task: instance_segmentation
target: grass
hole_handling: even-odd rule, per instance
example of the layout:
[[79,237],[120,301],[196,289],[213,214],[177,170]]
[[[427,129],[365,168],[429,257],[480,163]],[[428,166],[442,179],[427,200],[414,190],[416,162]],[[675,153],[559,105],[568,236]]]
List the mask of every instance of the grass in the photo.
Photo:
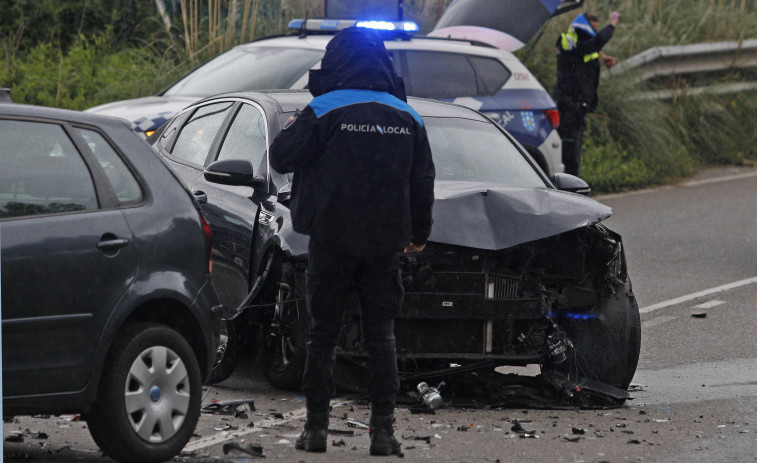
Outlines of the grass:
[[[743,165],[745,161],[757,158],[757,92],[753,91],[724,95],[686,95],[686,89],[694,86],[730,82],[754,81],[757,74],[753,69],[698,75],[686,75],[637,83],[631,73],[603,77],[599,89],[599,104],[597,112],[589,116],[580,175],[590,184],[595,192],[608,192],[659,184],[690,175],[701,167],[725,164]],[[620,19],[613,38],[605,47],[605,53],[623,60],[654,46],[673,45],[721,41],[737,41],[757,37],[757,2],[740,0],[586,0],[584,9],[559,16],[546,25],[542,40],[535,47],[525,63],[549,91],[555,84],[555,40],[580,11],[590,11],[600,16],[600,27],[605,26],[610,11],[620,11]],[[634,95],[648,89],[682,91],[682,96],[662,101],[634,99]],[[525,51],[518,53],[524,59]]]

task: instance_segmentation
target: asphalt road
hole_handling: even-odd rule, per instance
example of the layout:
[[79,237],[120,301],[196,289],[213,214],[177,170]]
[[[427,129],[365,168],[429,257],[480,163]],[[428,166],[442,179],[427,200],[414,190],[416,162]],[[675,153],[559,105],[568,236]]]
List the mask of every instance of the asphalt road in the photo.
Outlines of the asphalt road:
[[[554,410],[483,408],[446,408],[433,415],[412,413],[405,406],[398,409],[396,436],[402,437],[405,461],[493,462],[617,462],[632,461],[757,462],[757,336],[752,332],[757,323],[757,221],[757,168],[726,168],[710,171],[677,186],[597,198],[614,208],[614,216],[605,223],[623,235],[634,287],[642,313],[642,353],[630,401],[621,408],[602,410]],[[213,400],[254,399],[255,411],[248,411],[245,418],[203,414],[194,437],[176,461],[200,462],[211,461],[243,462],[260,459],[235,450],[224,455],[223,444],[261,444],[266,458],[282,461],[345,462],[380,459],[368,457],[368,435],[358,427],[349,427],[348,420],[368,420],[368,407],[356,397],[342,397],[334,401],[331,427],[353,435],[332,435],[327,454],[308,454],[296,451],[293,445],[303,423],[304,401],[299,395],[272,390],[256,370],[253,362],[248,362],[226,382],[207,388],[203,405]],[[21,434],[23,443],[4,442],[4,461],[63,461],[106,462],[90,438],[85,424],[72,416],[40,418],[20,417],[3,425],[4,437]],[[511,430],[516,419],[533,434],[527,439]],[[522,374],[537,374],[533,369],[523,369]]]

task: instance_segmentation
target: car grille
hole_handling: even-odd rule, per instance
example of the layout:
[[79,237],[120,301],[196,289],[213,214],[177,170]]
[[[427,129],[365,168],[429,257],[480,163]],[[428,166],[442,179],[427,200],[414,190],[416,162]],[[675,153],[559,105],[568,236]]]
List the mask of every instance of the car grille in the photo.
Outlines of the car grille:
[[519,288],[519,279],[513,277],[492,273],[488,275],[487,291],[486,298],[503,299],[517,299]]

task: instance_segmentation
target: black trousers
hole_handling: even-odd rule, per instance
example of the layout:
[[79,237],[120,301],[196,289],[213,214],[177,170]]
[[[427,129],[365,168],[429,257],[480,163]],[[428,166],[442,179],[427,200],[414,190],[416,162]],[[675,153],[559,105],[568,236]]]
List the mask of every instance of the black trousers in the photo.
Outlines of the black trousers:
[[307,278],[307,306],[311,319],[306,362],[302,385],[309,405],[326,403],[335,393],[333,370],[336,346],[346,306],[352,293],[356,291],[359,297],[363,344],[368,358],[369,374],[368,394],[374,409],[384,413],[393,412],[394,398],[399,389],[394,330],[394,318],[399,315],[404,293],[400,278],[398,253],[370,258],[358,257],[327,249],[311,238],[309,248]]
[[562,141],[562,158],[565,168],[566,173],[578,176],[579,172],[581,156],[583,134],[586,127],[586,116],[588,113],[586,106],[570,101],[558,101],[557,104],[560,117],[560,124],[557,129]]

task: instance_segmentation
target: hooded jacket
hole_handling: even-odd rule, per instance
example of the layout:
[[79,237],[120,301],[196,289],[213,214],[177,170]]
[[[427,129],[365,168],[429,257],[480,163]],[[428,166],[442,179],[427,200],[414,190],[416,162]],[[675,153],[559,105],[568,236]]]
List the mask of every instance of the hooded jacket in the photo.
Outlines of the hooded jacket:
[[311,71],[308,88],[315,97],[303,111],[276,136],[270,150],[270,163],[278,172],[294,172],[290,207],[294,230],[309,235],[326,247],[351,255],[369,257],[398,252],[411,241],[417,244],[425,243],[430,233],[435,170],[422,118],[404,100],[404,86],[394,71],[380,35],[373,31],[352,27],[341,31],[328,44],[320,70]]
[[599,84],[600,64],[598,53],[612,37],[614,32],[614,26],[608,25],[596,33],[583,13],[575,18],[571,24],[568,32],[561,35],[558,39],[556,45],[558,50],[557,61],[557,81],[554,93],[555,100],[559,102],[566,102],[581,106],[588,112],[593,112],[596,108],[598,99],[597,90]]

